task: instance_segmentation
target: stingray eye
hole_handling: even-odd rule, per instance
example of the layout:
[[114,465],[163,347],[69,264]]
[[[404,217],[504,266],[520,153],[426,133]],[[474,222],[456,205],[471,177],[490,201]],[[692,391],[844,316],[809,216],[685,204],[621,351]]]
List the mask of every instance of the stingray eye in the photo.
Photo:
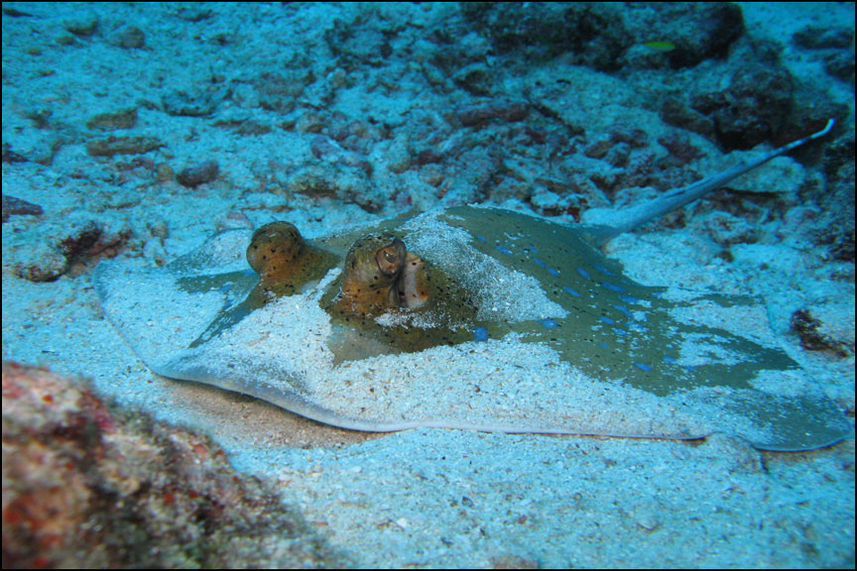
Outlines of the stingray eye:
[[304,248],[304,240],[295,226],[287,222],[279,221],[264,225],[255,231],[252,237],[246,253],[248,263],[258,274],[264,274],[274,270],[271,264],[278,263],[285,265],[291,265],[301,255]]
[[406,253],[404,244],[401,240],[397,239],[391,244],[378,250],[375,257],[378,268],[385,275],[394,275],[400,272],[404,262]]

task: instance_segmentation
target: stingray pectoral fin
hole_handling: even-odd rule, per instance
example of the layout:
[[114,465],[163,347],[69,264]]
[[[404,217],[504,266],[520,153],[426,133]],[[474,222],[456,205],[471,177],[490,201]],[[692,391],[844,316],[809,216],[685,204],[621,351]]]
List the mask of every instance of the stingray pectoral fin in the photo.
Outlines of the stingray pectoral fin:
[[257,398],[296,414],[321,423],[345,429],[367,432],[391,432],[417,427],[420,423],[410,422],[381,422],[350,417],[328,409],[313,401],[300,391],[301,380],[295,373],[286,369],[277,370],[272,363],[250,363],[237,361],[221,367],[211,363],[204,351],[196,352],[190,351],[177,355],[166,363],[149,367],[157,374],[173,379],[197,382]]
[[754,420],[762,427],[773,418],[777,419],[776,428],[768,433],[756,438],[748,438],[755,448],[766,450],[788,452],[809,450],[827,447],[841,441],[851,433],[850,426],[834,402],[820,391],[794,396],[788,398],[759,391],[743,396],[736,395],[726,403],[726,408],[735,408],[744,416]]
[[300,387],[304,384],[299,376],[286,368],[278,369],[272,362],[260,363],[235,361],[225,366],[214,365],[211,356],[202,351],[185,351],[167,362],[150,368],[159,375],[178,380],[197,382],[257,398],[303,417],[335,427],[366,432],[392,432],[417,428],[441,428],[492,432],[625,437],[632,438],[653,438],[677,440],[695,440],[710,435],[712,431],[687,432],[616,430],[602,430],[583,427],[563,426],[538,420],[523,422],[506,419],[475,419],[471,421],[459,418],[410,418],[402,420],[359,418],[332,410],[318,403]]

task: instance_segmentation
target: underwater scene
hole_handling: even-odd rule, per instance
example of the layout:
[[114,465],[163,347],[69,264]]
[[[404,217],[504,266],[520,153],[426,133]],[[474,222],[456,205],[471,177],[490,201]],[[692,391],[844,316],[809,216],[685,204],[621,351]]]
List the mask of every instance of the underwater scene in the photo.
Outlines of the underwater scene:
[[485,568],[620,567],[854,567],[855,345],[854,3],[2,3],[2,339],[3,361],[2,551],[4,567],[352,567]]

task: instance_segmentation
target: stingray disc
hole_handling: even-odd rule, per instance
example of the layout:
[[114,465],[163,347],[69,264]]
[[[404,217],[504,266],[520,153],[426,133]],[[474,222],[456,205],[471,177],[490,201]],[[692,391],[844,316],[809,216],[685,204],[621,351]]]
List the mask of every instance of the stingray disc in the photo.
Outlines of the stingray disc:
[[437,284],[432,302],[418,311],[399,310],[368,318],[350,319],[325,311],[341,270],[334,266],[320,281],[258,306],[245,303],[259,280],[243,258],[251,233],[242,230],[218,234],[197,250],[160,269],[134,270],[115,262],[101,264],[96,282],[105,312],[152,371],[171,378],[196,381],[251,395],[318,421],[354,430],[389,431],[418,427],[439,427],[511,432],[559,433],[685,439],[703,437],[716,431],[740,435],[761,449],[801,450],[830,445],[851,432],[840,410],[777,345],[761,302],[753,297],[704,294],[642,286],[623,276],[620,266],[590,246],[578,229],[506,210],[461,207],[427,212],[387,228],[426,264],[427,274]]

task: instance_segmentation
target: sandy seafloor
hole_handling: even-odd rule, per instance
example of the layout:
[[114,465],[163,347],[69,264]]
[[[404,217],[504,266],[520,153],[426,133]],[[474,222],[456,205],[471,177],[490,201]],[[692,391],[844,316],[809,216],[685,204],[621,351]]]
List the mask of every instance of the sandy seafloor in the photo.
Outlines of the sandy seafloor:
[[[615,122],[629,122],[649,135],[649,145],[668,129],[645,96],[621,77],[572,65],[561,54],[523,71],[487,49],[476,33],[441,40],[440,24],[465,29],[456,4],[340,5],[260,3],[235,5],[3,3],[3,193],[42,206],[42,216],[16,214],[3,224],[3,359],[47,367],[55,372],[91,378],[99,393],[168,421],[211,434],[239,471],[267,479],[359,567],[485,567],[509,565],[562,566],[833,567],[854,565],[854,436],[830,448],[804,453],[761,453],[737,438],[719,434],[698,442],[492,434],[450,430],[411,430],[374,439],[321,427],[255,400],[153,375],[103,317],[92,284],[93,267],[107,253],[139,267],[160,265],[194,248],[217,229],[287,219],[311,236],[419,208],[487,199],[530,210],[562,193],[490,195],[462,164],[477,169],[486,130],[468,129],[449,117],[465,106],[500,98],[522,100],[526,85],[540,85],[563,74],[575,83],[557,121],[584,127],[584,142],[594,141]],[[618,237],[605,251],[624,263],[628,275],[642,283],[761,295],[783,348],[815,377],[854,425],[854,357],[804,350],[788,324],[794,310],[810,307],[828,334],[854,349],[854,262],[829,260],[798,222],[819,212],[795,190],[825,183],[817,165],[782,159],[747,178],[743,191],[777,186],[780,197],[764,203],[779,214],[760,226],[756,240],[732,242],[729,257],[690,215],[707,216],[710,210],[687,210],[689,221]],[[781,42],[781,60],[790,73],[848,110],[837,136],[853,138],[853,84],[826,75],[819,60],[794,47],[788,38],[808,25],[851,27],[853,55],[853,3],[742,4],[747,36]],[[509,144],[503,158],[519,182],[546,185],[538,166],[551,159]],[[94,156],[86,144],[112,136],[153,136],[161,147],[141,153]],[[688,134],[704,156],[691,166],[704,175],[749,156],[739,151],[724,155],[711,140]],[[89,227],[98,228],[99,241],[116,243],[96,255],[64,260],[60,245]],[[476,70],[468,76],[439,70],[427,54],[442,44]],[[186,187],[172,175],[210,159],[219,164],[216,180]],[[137,108],[137,121],[130,129],[99,130],[92,117]],[[341,177],[341,187],[312,191],[296,174],[309,167],[318,177]],[[465,156],[460,162],[431,159],[431,151]],[[33,268],[59,276],[52,281],[31,281]],[[30,15],[10,16],[7,7]]]

